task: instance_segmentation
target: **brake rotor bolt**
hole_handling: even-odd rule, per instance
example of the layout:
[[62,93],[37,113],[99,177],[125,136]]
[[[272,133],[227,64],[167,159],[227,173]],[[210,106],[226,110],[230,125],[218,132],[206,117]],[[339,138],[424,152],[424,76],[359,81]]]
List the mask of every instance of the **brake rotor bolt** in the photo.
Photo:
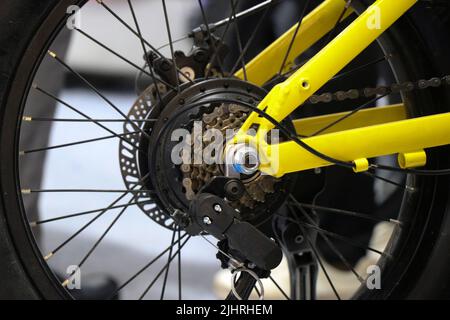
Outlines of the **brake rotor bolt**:
[[203,223],[207,225],[211,225],[212,223],[212,221],[210,217],[206,216],[204,217],[203,218]]
[[295,241],[297,244],[301,244],[302,243],[304,239],[302,235],[299,235],[295,237]]
[[220,213],[222,212],[222,208],[219,204],[215,204],[213,208],[215,212]]

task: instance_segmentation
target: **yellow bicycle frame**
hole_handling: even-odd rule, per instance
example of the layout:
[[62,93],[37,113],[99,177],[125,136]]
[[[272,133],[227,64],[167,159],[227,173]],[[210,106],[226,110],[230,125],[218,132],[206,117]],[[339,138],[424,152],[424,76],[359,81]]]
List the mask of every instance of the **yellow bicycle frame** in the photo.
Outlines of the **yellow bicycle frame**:
[[[405,108],[401,105],[372,108],[356,114],[319,135],[303,139],[303,142],[324,154],[343,161],[353,161],[358,172],[368,169],[368,158],[399,153],[399,164],[404,168],[422,166],[426,163],[426,154],[422,149],[450,144],[450,113],[410,119],[406,119]],[[417,2],[417,0],[377,0],[373,4],[322,50],[285,81],[275,86],[257,107],[279,122],[285,118],[319,89],[365,49]],[[310,153],[292,141],[270,145],[266,143],[265,136],[275,126],[265,118],[253,111],[231,143],[248,143],[257,147],[260,157],[260,170],[270,175],[281,176],[287,173],[330,165],[330,163]],[[322,4],[304,18],[296,37],[291,53],[287,59],[286,69],[292,65],[293,59],[305,51],[330,31],[345,8],[346,0],[325,0]],[[295,32],[296,25],[245,66],[249,82],[261,85],[275,75],[281,68],[272,61],[281,61]],[[331,122],[344,114],[335,114],[326,116],[296,120],[294,124],[298,133],[307,135]],[[249,129],[257,127],[256,135],[247,134]],[[235,75],[243,79],[244,70],[239,70]],[[349,7],[345,13],[344,18],[348,17],[352,12]]]

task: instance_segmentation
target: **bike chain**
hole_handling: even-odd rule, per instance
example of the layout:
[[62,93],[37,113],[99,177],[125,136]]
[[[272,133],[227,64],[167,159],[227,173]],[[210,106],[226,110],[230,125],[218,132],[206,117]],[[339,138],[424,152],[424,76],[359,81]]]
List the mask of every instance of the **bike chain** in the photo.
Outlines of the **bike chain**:
[[389,86],[379,86],[373,88],[369,87],[361,89],[352,89],[344,91],[328,92],[316,95],[312,95],[306,102],[312,104],[325,103],[329,103],[335,101],[341,102],[347,100],[353,100],[361,98],[368,98],[378,96],[385,96],[393,93],[408,92],[430,88],[437,88],[445,85],[450,86],[450,74],[441,78],[439,77],[434,77],[428,80],[423,79],[415,82],[410,82],[396,83]]

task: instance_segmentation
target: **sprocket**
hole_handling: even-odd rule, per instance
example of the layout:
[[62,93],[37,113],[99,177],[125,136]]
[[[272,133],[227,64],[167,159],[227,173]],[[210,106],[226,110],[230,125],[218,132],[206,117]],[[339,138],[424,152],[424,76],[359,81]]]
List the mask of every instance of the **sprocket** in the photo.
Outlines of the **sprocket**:
[[[146,184],[147,189],[155,191],[153,196],[156,204],[160,209],[157,223],[170,227],[171,216],[177,212],[187,212],[190,204],[189,195],[186,194],[186,179],[193,171],[172,162],[171,154],[178,141],[173,141],[171,135],[174,130],[180,128],[191,130],[193,121],[200,120],[204,123],[205,127],[218,125],[215,119],[208,120],[217,112],[226,111],[228,118],[220,121],[230,124],[230,107],[235,115],[239,113],[240,120],[233,124],[237,128],[242,124],[249,112],[244,110],[240,102],[251,103],[256,106],[266,93],[263,89],[237,79],[202,79],[193,84],[189,83],[184,84],[180,93],[176,92],[170,92],[166,94],[161,105],[157,104],[151,112],[147,114],[147,120],[152,120],[145,123],[145,129],[151,137],[149,141],[146,137],[142,136],[139,145],[147,152],[140,152],[137,163],[139,167],[139,173],[141,177],[148,174],[150,178]],[[247,198],[231,204],[240,211],[245,219],[255,225],[263,223],[281,206],[294,182],[293,176],[289,175],[276,179],[259,173],[250,177],[243,177],[248,180],[246,193]],[[195,194],[208,180],[208,174],[194,181],[200,184],[191,190]],[[210,174],[209,177],[224,175],[223,169],[218,166],[214,174]],[[165,219],[161,217],[164,213]]]

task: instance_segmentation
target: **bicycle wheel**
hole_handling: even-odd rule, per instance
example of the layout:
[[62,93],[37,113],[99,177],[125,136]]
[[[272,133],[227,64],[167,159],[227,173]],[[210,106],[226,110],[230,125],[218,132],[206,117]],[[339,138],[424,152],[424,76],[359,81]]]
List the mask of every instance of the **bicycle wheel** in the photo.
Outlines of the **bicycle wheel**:
[[[175,129],[183,129],[196,138],[195,121],[203,128],[213,128],[223,133],[228,129],[238,129],[250,112],[248,106],[262,100],[271,86],[295,69],[295,65],[261,85],[252,84],[246,77],[245,64],[268,44],[255,44],[258,33],[271,18],[271,9],[283,5],[283,1],[257,6],[254,13],[241,19],[232,19],[243,10],[237,1],[228,2],[228,12],[216,18],[225,22],[213,25],[209,8],[201,1],[192,1],[188,6],[195,9],[203,27],[195,29],[190,38],[181,37],[188,45],[178,49],[181,45],[173,35],[173,10],[178,10],[176,1],[149,2],[123,1],[119,4],[100,1],[7,1],[3,2],[2,21],[18,21],[8,28],[0,41],[6,53],[1,66],[5,80],[1,88],[1,220],[1,277],[10,297],[45,298],[74,298],[70,287],[74,272],[61,279],[55,276],[54,270],[64,270],[71,264],[84,273],[117,271],[105,255],[95,258],[108,236],[121,226],[125,232],[118,239],[151,244],[152,254],[131,263],[130,245],[114,252],[126,273],[121,279],[121,285],[111,296],[131,287],[137,295],[125,294],[125,298],[200,298],[213,296],[189,293],[182,288],[190,278],[201,279],[206,293],[216,269],[231,267],[244,271],[235,283],[233,292],[225,291],[229,299],[258,297],[263,286],[267,298],[309,299],[318,298],[426,298],[447,296],[449,280],[444,273],[439,280],[432,277],[436,270],[444,270],[448,264],[448,235],[444,231],[448,224],[448,198],[449,182],[446,176],[395,175],[387,176],[378,172],[361,176],[330,168],[293,174],[277,179],[257,173],[246,176],[241,182],[246,190],[238,199],[226,202],[239,211],[239,218],[260,230],[265,236],[275,238],[284,255],[289,274],[256,272],[254,264],[234,251],[222,239],[216,246],[215,239],[200,231],[192,237],[178,213],[188,212],[190,203],[213,178],[224,176],[224,168],[214,164],[197,163],[186,166],[169,162],[178,141],[172,139]],[[393,26],[320,93],[379,85],[379,80],[401,82],[445,76],[445,70],[436,69],[442,62],[434,55],[408,14]],[[123,86],[138,88],[135,101],[123,100],[100,88],[86,70],[79,71],[69,63],[58,43],[66,41],[68,10],[73,5],[79,6],[83,15],[89,15],[90,10],[102,10],[102,28],[113,31],[118,25],[135,38],[135,47],[127,53],[138,51],[143,60],[133,62],[120,47],[112,48],[96,35],[98,20],[89,28],[84,25],[70,31],[137,71],[137,83],[123,80]],[[446,112],[448,88],[403,91],[383,101],[403,105],[400,109],[410,117]],[[306,105],[286,123],[291,128],[294,119],[357,110],[363,105],[376,106],[382,95],[372,98],[317,104]],[[61,82],[60,78],[46,79],[48,70],[60,68],[84,87],[98,99],[94,104],[103,104],[101,111],[81,107],[80,93],[63,88],[53,91]],[[327,43],[367,7],[368,1],[350,1],[355,12],[345,19],[341,15],[331,31],[295,60],[300,65]],[[151,31],[143,27],[144,15],[151,12],[170,43],[160,50],[162,44],[146,40]],[[447,147],[427,150],[427,169],[450,168]],[[35,116],[37,96],[70,111],[65,118],[54,117],[52,109],[44,116]],[[46,163],[46,171],[56,171],[58,186],[29,185],[42,170],[40,163]],[[40,135],[49,124],[59,134],[57,139],[30,147],[27,140]],[[49,209],[71,211],[38,216],[30,204],[37,194]],[[52,243],[38,244],[36,240],[51,234],[54,222],[69,232]],[[320,3],[305,1],[295,18],[300,21]],[[380,274],[381,287],[368,285],[368,265]],[[387,229],[380,248],[373,245],[374,226]],[[75,245],[81,235],[100,222],[105,224],[81,245]],[[186,272],[181,258],[191,256],[196,262]],[[81,154],[85,160],[76,167],[66,165]],[[97,137],[86,136],[87,126],[95,126]],[[128,9],[126,21],[117,12],[122,6]],[[199,247],[208,263],[191,252]],[[105,163],[113,165],[118,171],[106,172]],[[246,19],[254,23],[252,28],[240,26]],[[242,80],[233,76],[240,67],[243,71]],[[127,212],[132,206],[138,218],[131,218]],[[107,150],[98,144],[113,139]],[[276,61],[284,71],[288,60]],[[73,45],[71,55],[83,54]],[[276,294],[267,296],[267,288],[271,286]],[[141,241],[134,234],[149,236]]]

